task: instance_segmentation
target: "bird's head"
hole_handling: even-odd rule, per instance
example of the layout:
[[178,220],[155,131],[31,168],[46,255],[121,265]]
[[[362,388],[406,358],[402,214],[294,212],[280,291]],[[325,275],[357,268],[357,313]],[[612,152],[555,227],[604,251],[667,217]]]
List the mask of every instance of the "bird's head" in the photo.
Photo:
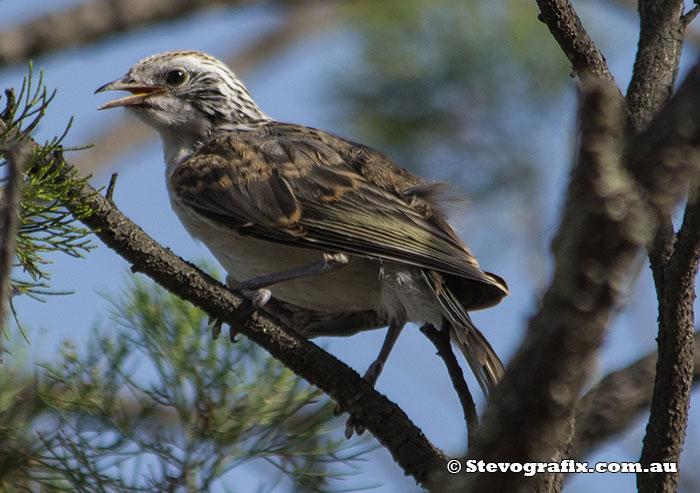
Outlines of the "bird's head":
[[132,94],[103,104],[99,109],[124,107],[132,111],[148,124],[160,132],[164,140],[190,138],[197,140],[206,140],[216,128],[242,126],[269,119],[260,110],[243,84],[224,63],[209,55],[195,51],[170,51],[146,58],[135,64],[124,76],[97,89],[96,93],[113,90],[127,91]]

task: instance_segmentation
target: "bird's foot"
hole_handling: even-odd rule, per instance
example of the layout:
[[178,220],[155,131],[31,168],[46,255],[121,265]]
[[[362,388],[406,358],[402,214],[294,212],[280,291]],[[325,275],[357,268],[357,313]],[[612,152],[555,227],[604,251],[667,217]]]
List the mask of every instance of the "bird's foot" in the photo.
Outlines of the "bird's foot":
[[[364,380],[373,387],[382,371],[384,362],[376,359],[370,366],[363,377]],[[349,440],[355,433],[359,436],[363,434],[366,429],[364,425],[357,420],[354,416],[350,415],[346,423],[346,427],[344,435]],[[337,404],[334,410],[334,416],[340,416],[343,412],[342,408]]]
[[[244,301],[237,309],[234,314],[235,322],[230,324],[229,333],[229,337],[232,342],[237,342],[236,338],[238,331],[234,328],[248,320],[258,309],[263,307],[271,299],[271,291],[267,289],[243,290],[237,289],[238,283],[229,276],[226,277],[226,285],[231,289],[238,292],[244,297]],[[212,339],[217,340],[221,333],[224,321],[218,318],[210,318],[208,323],[213,324],[211,329]]]
[[[359,436],[363,434],[366,428],[351,414],[346,421],[346,426],[344,434],[345,438],[349,440],[355,433]],[[344,411],[338,403],[335,408],[333,413],[336,417],[340,416]]]
[[267,289],[259,289],[251,291],[242,290],[241,293],[244,297],[244,301],[237,309],[234,314],[236,322],[229,327],[229,338],[231,342],[237,342],[236,336],[238,335],[238,331],[234,328],[244,323],[253,316],[256,311],[267,303],[271,297],[271,292]]

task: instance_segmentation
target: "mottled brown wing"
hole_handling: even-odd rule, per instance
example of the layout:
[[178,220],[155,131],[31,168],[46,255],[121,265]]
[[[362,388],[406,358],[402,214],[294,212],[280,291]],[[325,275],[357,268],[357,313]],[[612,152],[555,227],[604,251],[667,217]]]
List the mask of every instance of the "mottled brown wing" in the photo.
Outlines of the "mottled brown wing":
[[181,201],[212,221],[264,239],[325,251],[337,251],[433,269],[491,285],[507,294],[507,289],[500,279],[480,270],[475,259],[437,213],[431,213],[423,207],[412,207],[404,198],[369,181],[352,166],[348,159],[320,140],[289,139],[282,136],[265,137],[241,132],[218,138],[176,169],[171,178],[171,186]]

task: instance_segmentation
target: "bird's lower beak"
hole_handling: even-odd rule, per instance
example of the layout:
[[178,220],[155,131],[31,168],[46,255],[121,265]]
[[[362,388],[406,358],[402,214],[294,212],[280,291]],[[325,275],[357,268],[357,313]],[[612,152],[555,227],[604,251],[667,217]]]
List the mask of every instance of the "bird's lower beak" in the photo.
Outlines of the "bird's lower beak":
[[98,110],[120,107],[130,107],[141,106],[145,104],[149,98],[165,92],[165,88],[158,86],[151,86],[138,84],[129,78],[125,77],[106,84],[96,90],[95,94],[107,91],[118,90],[129,91],[131,95],[116,99],[108,102],[99,107]]

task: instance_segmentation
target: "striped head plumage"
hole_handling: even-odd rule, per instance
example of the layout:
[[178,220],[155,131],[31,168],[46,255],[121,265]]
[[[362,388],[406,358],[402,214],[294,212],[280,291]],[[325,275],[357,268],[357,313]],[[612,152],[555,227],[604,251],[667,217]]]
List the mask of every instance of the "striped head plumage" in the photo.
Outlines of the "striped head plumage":
[[99,88],[96,93],[112,90],[127,90],[131,95],[111,101],[103,105],[100,109],[124,107],[132,111],[161,134],[166,145],[166,155],[169,142],[187,143],[192,149],[210,140],[219,131],[236,128],[252,127],[270,120],[258,107],[243,84],[227,66],[217,59],[205,53],[189,51],[170,51],[150,56],[138,62],[122,77]]

